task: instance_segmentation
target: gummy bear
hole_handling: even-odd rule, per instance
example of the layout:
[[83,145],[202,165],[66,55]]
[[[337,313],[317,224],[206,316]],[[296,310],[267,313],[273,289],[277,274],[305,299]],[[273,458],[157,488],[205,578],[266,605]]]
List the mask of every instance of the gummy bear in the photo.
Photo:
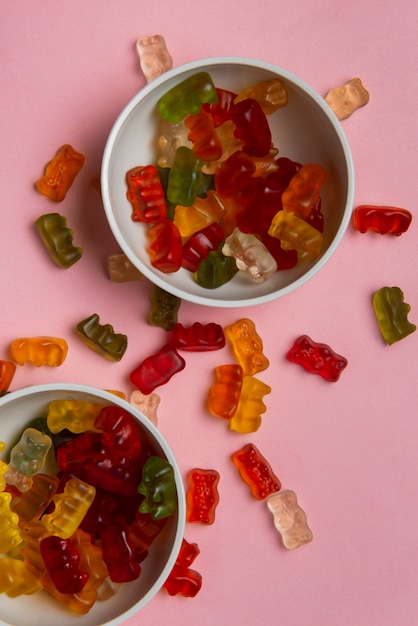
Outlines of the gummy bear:
[[52,441],[50,437],[33,428],[26,428],[23,432],[19,442],[11,449],[9,466],[4,476],[7,483],[14,485],[21,491],[26,491],[31,488],[33,482],[32,477],[43,468],[47,455],[52,444]]
[[292,362],[300,365],[306,370],[311,373],[316,374],[331,382],[336,382],[339,378],[343,369],[347,366],[348,362],[346,358],[334,352],[327,344],[314,342],[308,335],[302,335],[295,340],[293,345],[286,355],[287,359]]
[[164,219],[151,227],[147,232],[148,245],[151,264],[157,269],[164,273],[173,273],[180,269],[182,262],[182,251],[183,253],[181,234],[175,223],[168,219]]
[[282,203],[283,209],[289,213],[292,213],[306,219],[319,198],[322,186],[326,178],[326,171],[320,165],[309,163],[302,166],[292,178],[282,195]]
[[282,247],[286,250],[296,250],[300,261],[309,260],[316,260],[321,254],[323,243],[323,238],[322,233],[298,216],[281,209],[274,217],[268,230],[268,234],[279,239]]
[[256,100],[249,98],[235,103],[230,112],[230,118],[237,128],[234,133],[235,137],[243,142],[243,151],[252,156],[258,157],[265,156],[270,150],[272,139],[270,128],[265,114],[260,105]]
[[234,464],[237,468],[243,481],[248,485],[254,498],[261,500],[281,490],[281,482],[274,473],[269,462],[265,458],[254,444],[247,444],[242,448],[233,453],[231,458]]
[[141,412],[156,426],[158,425],[157,409],[160,403],[161,399],[159,395],[155,393],[143,394],[140,390],[136,389],[131,393],[130,400],[130,404]]
[[360,205],[353,210],[352,219],[354,228],[362,233],[371,230],[380,234],[390,234],[398,236],[407,231],[412,221],[412,214],[408,210],[396,207],[386,206]]
[[234,257],[238,269],[246,272],[255,283],[262,283],[277,271],[277,263],[264,244],[254,235],[241,232],[239,228],[235,228],[233,232],[226,239],[222,248],[222,253],[226,256]]
[[183,238],[189,237],[220,219],[224,211],[224,206],[219,197],[213,190],[209,190],[205,198],[196,198],[192,205],[188,206],[177,205],[175,209],[174,218],[174,222],[178,228]]
[[100,534],[100,538],[103,551],[103,558],[109,571],[110,577],[113,582],[128,582],[137,579],[141,572],[141,566],[135,559],[135,546],[129,534],[129,528],[127,524],[121,523],[108,526]]
[[181,299],[158,286],[154,285],[150,294],[151,308],[148,314],[147,320],[148,324],[160,327],[166,330],[170,330],[178,320],[178,312],[181,305]]
[[12,501],[11,506],[12,511],[18,515],[21,523],[25,524],[35,519],[39,519],[51,502],[58,488],[59,480],[56,476],[52,476],[42,473],[38,473],[33,476],[31,488],[20,495]]
[[22,541],[22,535],[19,526],[19,516],[11,510],[11,505],[12,497],[11,493],[3,491],[4,492],[0,492],[0,519],[1,523],[0,544],[0,553],[5,554],[14,548],[20,545]]
[[189,129],[185,125],[184,119],[176,123],[172,123],[162,118],[158,118],[157,123],[157,138],[156,147],[157,165],[161,168],[163,168],[169,171],[173,164],[176,151],[181,145],[190,148],[191,144],[188,138]]
[[186,363],[182,356],[168,343],[154,354],[147,357],[131,372],[129,377],[131,382],[144,394],[148,394],[154,391],[157,387],[167,383],[173,375],[184,369]]
[[93,543],[91,535],[78,528],[71,538],[75,550],[79,553],[80,557],[79,566],[82,571],[87,571],[89,576],[83,588],[85,592],[93,589],[97,591],[98,588],[109,575],[108,569],[103,559],[103,552],[101,547]]
[[94,425],[96,418],[102,409],[102,405],[95,403],[82,400],[58,399],[48,403],[47,424],[51,432],[55,434],[61,432],[64,428],[76,434],[82,433],[88,431],[97,431]]
[[60,338],[44,336],[39,337],[21,338],[13,340],[10,346],[13,360],[19,365],[23,365],[29,361],[38,367],[45,365],[56,367],[62,365],[67,355],[68,349],[68,344],[64,339]]
[[249,375],[244,375],[238,405],[236,411],[229,421],[229,428],[239,433],[245,434],[256,431],[260,428],[262,421],[262,414],[266,412],[267,408],[263,400],[264,396],[271,393],[271,387],[253,376]]
[[150,82],[165,72],[172,68],[173,62],[172,58],[167,48],[164,36],[157,34],[149,37],[139,38],[136,43],[136,47],[140,62],[140,66],[147,83]]
[[191,206],[196,199],[199,188],[203,183],[203,175],[201,171],[202,165],[202,161],[197,157],[189,147],[181,146],[175,151],[174,161],[169,173],[167,191],[167,197],[169,201],[177,205],[187,206]]
[[169,338],[169,343],[175,348],[179,350],[201,352],[222,349],[225,345],[225,338],[222,326],[213,322],[204,325],[199,322],[196,322],[189,327],[186,327],[179,323],[175,324],[171,330]]
[[42,589],[42,585],[38,577],[28,571],[23,561],[17,558],[3,557],[0,560],[0,593],[6,593],[10,598],[15,598],[24,594],[30,595]]
[[0,394],[7,391],[13,379],[15,372],[16,368],[15,364],[9,361],[4,360],[0,360]]
[[147,460],[143,468],[141,482],[138,487],[138,492],[145,496],[139,508],[140,513],[150,513],[152,519],[157,520],[171,516],[175,511],[177,503],[177,494],[173,468],[169,462],[162,458],[157,456],[151,456]]
[[234,100],[234,103],[250,98],[256,100],[260,105],[263,111],[266,115],[270,115],[279,109],[287,105],[288,97],[286,86],[280,79],[276,78],[261,82],[240,92]]
[[191,236],[183,245],[182,266],[192,272],[196,272],[202,260],[206,259],[209,253],[218,249],[224,238],[223,230],[217,222],[213,222],[207,226],[191,235]]
[[186,518],[188,522],[197,522],[210,525],[214,523],[216,508],[219,502],[219,495],[217,487],[220,477],[219,473],[215,470],[209,469],[201,469],[195,468],[189,472],[188,476],[189,486],[186,496]]
[[306,514],[301,508],[298,503],[296,493],[291,490],[284,490],[269,497],[266,502],[268,508],[273,515],[274,523],[275,527],[280,533],[285,547],[290,550],[295,549],[312,541],[313,537],[312,533],[307,524]]
[[110,361],[120,361],[126,351],[128,340],[126,335],[119,333],[115,333],[112,325],[108,324],[100,324],[100,319],[98,314],[93,314],[76,325],[76,332],[85,345],[98,354]]
[[40,551],[46,567],[46,570],[51,578],[56,588],[60,593],[67,594],[79,593],[84,587],[89,577],[89,573],[79,569],[80,554],[76,549],[72,540],[66,539],[51,535],[42,539],[40,543]]
[[269,360],[265,356],[263,352],[263,342],[256,329],[254,322],[247,318],[242,318],[236,322],[225,327],[225,335],[230,342],[235,355],[238,361],[243,368],[244,374],[253,375],[268,368],[269,364]]
[[408,321],[408,314],[411,309],[410,305],[404,301],[404,295],[402,290],[398,287],[382,287],[373,294],[373,307],[381,334],[385,342],[390,345],[402,339],[416,331],[416,325]]
[[164,589],[172,596],[181,594],[184,597],[195,597],[200,590],[202,585],[202,576],[197,571],[193,570],[189,567],[200,553],[199,547],[196,543],[192,544],[183,538],[182,545],[174,566],[163,586]]
[[42,521],[46,528],[51,534],[56,535],[62,539],[68,539],[79,526],[93,501],[95,494],[95,487],[75,478],[70,480],[65,484],[64,492],[55,495],[53,500],[55,508],[51,513],[46,514],[42,517]]
[[83,250],[79,247],[73,246],[73,231],[67,227],[67,222],[66,218],[58,213],[51,213],[39,216],[35,221],[35,226],[42,241],[49,255],[56,265],[64,269],[68,269],[81,258]]
[[208,395],[207,403],[209,411],[214,415],[226,419],[231,419],[235,413],[237,409],[241,392],[243,379],[243,369],[241,365],[237,364],[227,364],[216,367],[214,371],[215,378],[215,382],[210,388]]
[[203,161],[217,161],[222,155],[222,146],[217,134],[213,120],[210,114],[202,109],[196,114],[187,116],[184,121],[185,125],[189,130],[188,139],[192,144],[192,150],[195,156]]
[[54,202],[59,202],[63,200],[85,162],[84,155],[74,150],[72,146],[68,144],[64,144],[59,149],[53,159],[46,164],[44,176],[36,181],[35,186],[38,192],[46,196]]
[[332,88],[325,96],[325,100],[340,121],[352,115],[356,110],[366,105],[369,101],[370,97],[369,93],[363,84],[360,78],[353,78],[343,85]]
[[193,277],[197,284],[207,289],[214,289],[219,287],[230,281],[238,271],[234,257],[228,257],[222,253],[222,245],[221,243],[218,249],[210,252],[206,258],[201,261],[196,272],[194,272]]
[[214,85],[212,79],[208,73],[202,71],[191,75],[173,87],[161,97],[158,103],[158,109],[161,116],[165,119],[173,123],[177,123],[183,119],[189,114],[194,114],[198,113],[204,103],[216,104],[218,101],[218,96]]
[[142,446],[140,434],[137,421],[127,410],[116,405],[112,405],[102,407],[94,422],[94,427],[101,431],[100,440],[105,451],[115,463],[135,462],[141,454]]
[[157,168],[153,165],[148,165],[144,166],[137,166],[129,170],[126,174],[126,181],[128,188],[126,195],[133,208],[131,219],[135,221],[149,223],[155,223],[164,220],[167,214],[167,209],[164,191]]

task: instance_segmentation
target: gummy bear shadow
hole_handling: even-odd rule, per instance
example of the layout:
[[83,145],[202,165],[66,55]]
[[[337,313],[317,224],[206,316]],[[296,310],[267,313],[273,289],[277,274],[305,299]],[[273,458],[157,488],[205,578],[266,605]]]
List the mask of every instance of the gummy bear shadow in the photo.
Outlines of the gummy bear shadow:
[[[109,88],[113,89],[112,85],[104,83],[95,91],[93,101],[90,94],[86,94],[87,100],[83,106],[87,114],[80,117],[82,126],[80,133],[82,140],[76,147],[85,155],[85,163],[63,203],[57,208],[68,220],[69,227],[73,230],[74,238],[74,245],[83,247],[83,257],[80,263],[92,263],[102,273],[108,257],[112,254],[119,254],[121,250],[109,226],[103,206],[100,190],[100,179],[103,154],[109,134],[116,119],[122,109],[138,90],[138,82],[133,74],[132,82],[123,84],[115,97],[111,99],[107,98]],[[100,108],[100,113],[96,115],[95,110]]]
[[101,273],[106,265],[108,256],[112,254],[120,253],[120,248],[114,237],[107,220],[98,184],[100,177],[100,161],[96,158],[94,162],[80,174],[80,180],[70,196],[72,206],[68,221],[73,231],[73,242],[83,248],[83,257],[80,262],[93,264]]

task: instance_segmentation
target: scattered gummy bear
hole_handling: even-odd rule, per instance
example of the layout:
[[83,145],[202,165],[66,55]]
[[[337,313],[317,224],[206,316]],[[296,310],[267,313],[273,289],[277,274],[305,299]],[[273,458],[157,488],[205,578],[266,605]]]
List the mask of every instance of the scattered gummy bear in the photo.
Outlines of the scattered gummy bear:
[[263,352],[263,342],[256,329],[255,323],[251,320],[247,318],[242,318],[236,322],[225,327],[225,334],[230,343],[234,353],[245,374],[248,375],[253,375],[268,368],[269,361]]
[[44,176],[37,180],[35,186],[38,192],[46,196],[54,202],[59,202],[63,200],[74,181],[77,175],[83,166],[85,161],[84,155],[78,152],[69,144],[65,144],[59,148],[53,159],[46,164]]
[[266,412],[267,408],[263,400],[264,396],[271,393],[271,387],[254,376],[244,375],[242,381],[238,404],[237,408],[234,414],[228,422],[230,430],[243,434],[254,432],[260,428],[262,421],[262,414]]
[[292,362],[300,365],[306,370],[311,373],[319,375],[330,382],[334,382],[338,380],[343,369],[347,366],[348,362],[346,358],[336,353],[326,344],[314,342],[308,335],[302,335],[296,339],[293,345],[286,355],[287,359]]
[[61,366],[67,355],[68,349],[68,345],[65,339],[46,336],[38,336],[40,337],[20,338],[13,340],[10,347],[13,360],[20,366],[28,362],[32,363],[38,367],[45,365],[54,366]]
[[233,453],[231,458],[234,464],[237,468],[243,481],[248,485],[254,498],[262,500],[280,490],[281,488],[281,482],[274,473],[270,464],[254,444],[247,444],[242,448]]
[[160,327],[166,330],[170,330],[178,321],[178,314],[181,304],[181,298],[171,294],[155,284],[150,295],[150,300],[151,306],[148,314],[147,321],[150,325]]
[[186,364],[183,358],[170,344],[166,344],[155,353],[146,357],[129,375],[130,380],[142,393],[147,394],[151,393],[158,387],[167,383],[171,379],[173,375],[183,370]]
[[360,78],[353,78],[343,85],[332,88],[325,96],[325,100],[337,117],[341,120],[345,119],[352,115],[356,110],[366,105],[369,101],[370,97],[369,93],[363,84]]
[[56,265],[64,269],[68,269],[81,258],[83,250],[79,247],[73,246],[73,231],[67,227],[67,222],[66,218],[58,213],[51,213],[39,216],[35,221],[35,226],[40,237],[49,255]]
[[172,346],[178,350],[194,352],[204,352],[222,349],[225,344],[225,338],[222,326],[213,322],[207,324],[203,324],[199,322],[195,322],[192,326],[187,327],[180,323],[175,324],[171,330],[169,337],[169,341]]
[[416,331],[416,325],[408,321],[408,314],[411,309],[410,305],[404,301],[404,295],[402,290],[398,287],[382,287],[373,294],[373,307],[381,334],[385,342],[390,345],[404,338],[410,334]]
[[140,65],[147,83],[150,82],[165,72],[172,68],[173,62],[172,58],[167,48],[164,36],[157,34],[152,36],[144,38],[139,38],[136,43],[136,47],[140,62]]
[[217,366],[214,371],[215,381],[213,385],[209,388],[207,403],[208,408],[212,415],[226,419],[231,419],[237,411],[242,389],[243,379],[243,369],[241,365],[233,363]]
[[216,509],[219,502],[219,495],[217,486],[220,479],[220,475],[216,470],[195,468],[189,472],[188,477],[189,485],[186,496],[186,518],[188,522],[198,522],[209,525],[214,523]]
[[140,411],[156,426],[158,425],[157,409],[160,403],[161,399],[159,395],[155,393],[143,394],[138,388],[131,393],[130,400],[131,405]]
[[269,497],[266,502],[268,509],[272,512],[275,527],[280,533],[285,547],[290,550],[297,548],[312,541],[313,537],[312,533],[307,523],[307,518],[305,513],[298,503],[296,493],[291,490],[283,490]]
[[128,340],[126,335],[115,332],[112,325],[108,324],[100,324],[100,319],[98,314],[93,314],[76,325],[76,332],[85,345],[108,360],[111,361],[120,361],[124,354],[127,348]]
[[196,543],[191,544],[187,540],[183,538],[182,545],[174,566],[163,586],[164,589],[172,596],[180,594],[185,597],[195,597],[200,590],[202,585],[202,576],[196,571],[191,569],[190,566],[199,554],[200,550]]
[[380,234],[389,234],[399,236],[408,230],[412,220],[412,215],[408,210],[396,207],[384,206],[360,205],[354,209],[352,216],[352,222],[355,229],[362,233],[371,230]]

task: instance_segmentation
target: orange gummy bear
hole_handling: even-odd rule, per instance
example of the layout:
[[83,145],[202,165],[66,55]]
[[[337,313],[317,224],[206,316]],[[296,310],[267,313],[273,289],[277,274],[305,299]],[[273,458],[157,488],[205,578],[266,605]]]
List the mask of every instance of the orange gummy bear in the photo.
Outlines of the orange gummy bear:
[[36,181],[35,186],[38,192],[46,196],[54,202],[59,202],[63,200],[85,162],[85,156],[74,150],[70,144],[64,144],[57,152],[54,158],[47,163],[44,176]]

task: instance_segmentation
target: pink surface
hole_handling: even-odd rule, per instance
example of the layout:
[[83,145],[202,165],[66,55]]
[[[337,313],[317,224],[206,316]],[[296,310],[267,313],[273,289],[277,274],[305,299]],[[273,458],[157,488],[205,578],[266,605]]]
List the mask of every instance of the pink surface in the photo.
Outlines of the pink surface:
[[[215,366],[233,359],[229,349],[204,355],[188,354],[186,369],[160,389],[159,426],[176,455],[185,478],[192,467],[213,468],[220,472],[220,501],[213,526],[186,525],[186,539],[198,543],[202,552],[193,566],[203,575],[203,588],[196,598],[169,597],[163,590],[140,613],[126,622],[126,626],[268,624],[339,626],[404,626],[416,624],[418,540],[417,461],[418,420],[417,362],[418,332],[389,347],[381,339],[371,305],[371,293],[383,286],[400,286],[412,308],[409,319],[418,324],[417,252],[418,218],[401,238],[357,233],[351,227],[325,269],[302,288],[281,300],[256,308],[236,310],[206,309],[183,302],[178,319],[184,323],[215,321],[224,325],[243,317],[254,319],[271,366],[258,377],[272,387],[261,429],[249,437],[228,431],[225,423],[208,415],[203,405]],[[417,148],[417,2],[408,0],[399,4],[379,1],[337,3],[331,1],[286,3],[268,0],[261,3],[187,0],[168,2],[68,0],[61,1],[2,0],[0,27],[0,105],[1,167],[0,204],[3,216],[0,245],[2,286],[0,359],[8,359],[10,342],[16,337],[46,334],[67,338],[69,354],[61,368],[21,366],[16,373],[12,387],[62,381],[87,384],[132,393],[128,372],[164,342],[164,330],[147,325],[149,285],[143,283],[113,284],[107,277],[106,258],[119,250],[108,227],[98,195],[89,184],[98,173],[105,141],[117,114],[144,84],[135,49],[136,38],[162,33],[176,65],[205,56],[244,55],[274,63],[300,76],[323,96],[332,87],[360,75],[371,96],[369,104],[342,123],[351,146],[356,170],[355,204],[397,205],[416,212]],[[314,542],[291,553],[283,548],[265,504],[252,499],[229,457],[247,442],[254,442],[272,465],[286,489],[295,489],[313,532]],[[34,191],[34,183],[61,144],[69,143],[87,156],[86,164],[64,202],[57,206]],[[284,355],[299,334],[307,334],[345,356],[350,362],[337,383],[329,383],[286,361]],[[56,211],[66,215],[76,243],[85,249],[81,261],[68,270],[60,270],[49,259],[34,230],[33,221],[41,214]],[[111,364],[86,348],[74,334],[75,324],[95,312],[129,338],[129,347],[121,363]]]

